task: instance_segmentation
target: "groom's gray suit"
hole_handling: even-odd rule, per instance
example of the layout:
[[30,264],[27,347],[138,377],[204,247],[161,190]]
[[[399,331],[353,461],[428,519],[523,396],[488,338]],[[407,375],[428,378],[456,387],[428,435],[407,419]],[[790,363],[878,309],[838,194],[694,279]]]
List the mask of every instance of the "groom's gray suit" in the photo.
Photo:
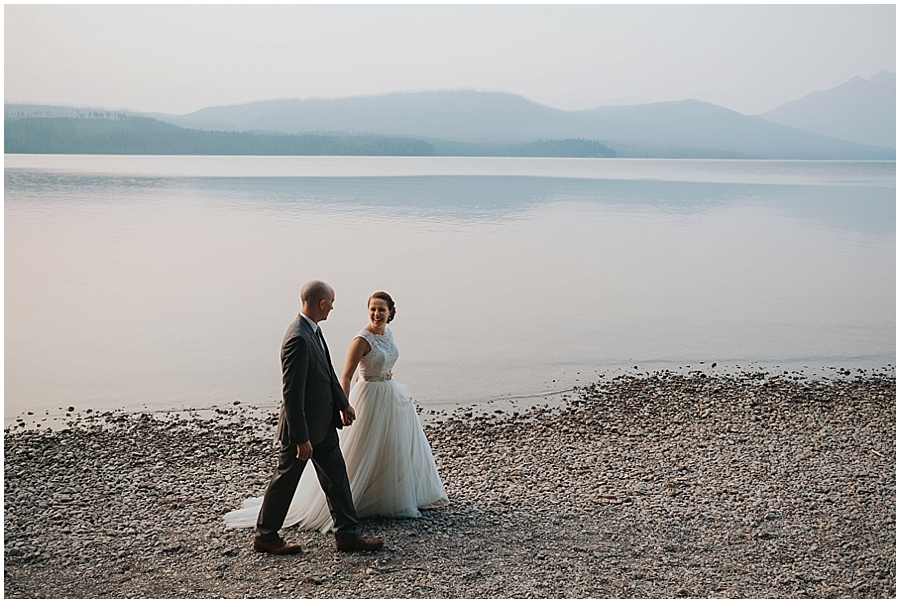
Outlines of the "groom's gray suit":
[[342,427],[340,412],[348,407],[349,403],[334,371],[326,344],[312,321],[300,314],[288,329],[283,341],[281,355],[283,375],[283,402],[276,436],[281,445],[276,472],[267,488],[257,522],[257,539],[265,541],[277,539],[306,462],[297,458],[297,445],[308,441],[313,447],[312,461],[332,515],[337,540],[350,540],[360,536],[346,469],[336,430]]

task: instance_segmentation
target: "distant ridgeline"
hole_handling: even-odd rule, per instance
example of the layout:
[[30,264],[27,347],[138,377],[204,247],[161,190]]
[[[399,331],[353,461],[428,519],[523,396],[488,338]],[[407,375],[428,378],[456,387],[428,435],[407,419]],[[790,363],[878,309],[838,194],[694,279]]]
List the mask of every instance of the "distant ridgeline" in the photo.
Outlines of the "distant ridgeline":
[[339,155],[372,156],[501,156],[542,157],[615,157],[614,151],[597,141],[581,139],[543,140],[529,143],[491,144],[462,143],[376,135],[314,134],[308,133],[295,135],[251,132],[233,132],[187,129],[150,118],[108,112],[86,111],[75,117],[41,117],[23,113],[10,113],[5,116],[5,153],[54,154],[217,155]]

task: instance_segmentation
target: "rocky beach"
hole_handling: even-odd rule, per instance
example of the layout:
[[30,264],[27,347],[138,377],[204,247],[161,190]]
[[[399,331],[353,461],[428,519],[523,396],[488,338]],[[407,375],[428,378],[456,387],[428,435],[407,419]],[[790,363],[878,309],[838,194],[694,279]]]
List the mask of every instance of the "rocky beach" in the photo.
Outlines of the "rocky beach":
[[363,533],[385,538],[383,551],[350,555],[337,552],[329,535],[285,529],[286,538],[304,544],[304,553],[290,557],[265,556],[250,549],[251,530],[226,530],[221,517],[248,497],[261,495],[274,467],[274,408],[254,409],[240,403],[200,413],[74,413],[64,430],[8,426],[4,438],[4,596],[10,598],[796,598],[896,598],[896,391],[894,374],[843,369],[830,378],[808,379],[798,372],[730,374],[656,372],[624,375],[575,389],[560,408],[537,406],[518,412],[467,409],[422,418],[451,502],[416,519],[364,519]]

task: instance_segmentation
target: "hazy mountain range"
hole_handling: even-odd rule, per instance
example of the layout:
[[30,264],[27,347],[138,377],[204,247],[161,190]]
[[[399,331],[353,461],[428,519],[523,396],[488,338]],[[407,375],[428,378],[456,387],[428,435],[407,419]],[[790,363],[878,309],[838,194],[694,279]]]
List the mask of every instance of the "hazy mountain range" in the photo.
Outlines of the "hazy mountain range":
[[[758,116],[750,116],[698,100],[600,107],[581,111],[565,111],[543,106],[513,94],[467,91],[401,93],[334,99],[278,100],[203,109],[186,115],[139,114],[191,130],[268,133],[287,135],[374,135],[426,140],[438,154],[473,154],[472,148],[491,154],[490,149],[511,148],[528,143],[579,139],[598,142],[620,157],[685,157],[795,159],[893,159],[895,155],[895,74],[883,71],[867,80],[858,77],[829,91],[815,92]],[[5,105],[6,119],[35,117],[103,117],[104,113],[85,109],[28,105]]]
[[858,76],[839,86],[826,91],[812,92],[801,98],[784,104],[761,115],[764,119],[799,129],[849,141],[895,149],[896,145],[896,74],[883,70],[866,80]]

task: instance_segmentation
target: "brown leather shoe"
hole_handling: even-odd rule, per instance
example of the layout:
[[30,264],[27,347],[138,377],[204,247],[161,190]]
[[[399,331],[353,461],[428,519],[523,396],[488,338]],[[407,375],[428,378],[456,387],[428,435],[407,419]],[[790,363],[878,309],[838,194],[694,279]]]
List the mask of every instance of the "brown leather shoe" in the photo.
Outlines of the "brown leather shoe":
[[379,550],[384,544],[383,540],[379,538],[369,539],[359,536],[351,540],[336,540],[336,545],[338,550],[343,552],[366,551],[372,551]]
[[296,554],[302,552],[302,546],[298,544],[291,544],[279,537],[277,540],[264,541],[257,538],[253,538],[253,547],[256,552],[264,552],[276,555],[285,555]]

